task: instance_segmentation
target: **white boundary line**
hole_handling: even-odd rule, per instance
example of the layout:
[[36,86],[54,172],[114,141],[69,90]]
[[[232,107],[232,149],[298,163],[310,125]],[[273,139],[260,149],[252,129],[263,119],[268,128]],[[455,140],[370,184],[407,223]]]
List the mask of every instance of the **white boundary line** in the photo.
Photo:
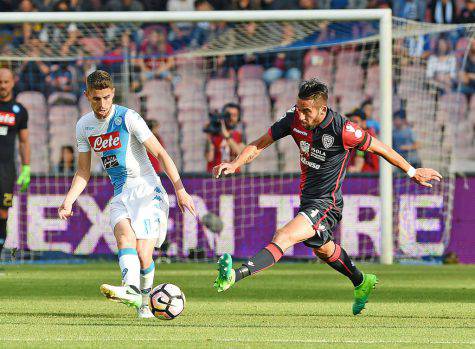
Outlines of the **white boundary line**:
[[392,340],[353,340],[311,339],[273,339],[263,340],[241,339],[237,338],[233,339],[227,338],[216,339],[208,338],[199,340],[174,338],[164,339],[159,336],[156,338],[123,338],[109,337],[66,339],[63,338],[49,339],[6,338],[0,338],[0,341],[11,342],[86,342],[109,341],[113,342],[134,341],[159,342],[173,341],[176,342],[195,342],[218,343],[222,342],[229,343],[277,343],[290,344],[294,343],[299,344],[402,344],[423,345],[446,344],[459,344],[474,345],[475,341],[432,341]]

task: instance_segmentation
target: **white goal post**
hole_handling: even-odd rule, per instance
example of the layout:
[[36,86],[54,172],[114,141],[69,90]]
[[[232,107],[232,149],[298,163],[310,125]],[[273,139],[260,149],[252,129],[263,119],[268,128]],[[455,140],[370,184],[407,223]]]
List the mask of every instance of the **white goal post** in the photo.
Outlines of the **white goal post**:
[[[392,142],[392,15],[390,9],[375,9],[373,10],[321,10],[263,11],[221,11],[209,12],[205,11],[189,12],[62,12],[33,12],[25,13],[21,12],[0,13],[0,23],[18,24],[23,23],[44,23],[79,22],[88,23],[97,22],[101,23],[126,22],[144,23],[149,22],[213,22],[228,21],[232,22],[269,21],[302,21],[309,20],[354,21],[379,21],[380,111],[381,128],[380,137],[383,142],[391,146]],[[381,252],[380,263],[385,264],[393,264],[393,193],[392,170],[391,165],[382,160],[379,179],[381,204]]]

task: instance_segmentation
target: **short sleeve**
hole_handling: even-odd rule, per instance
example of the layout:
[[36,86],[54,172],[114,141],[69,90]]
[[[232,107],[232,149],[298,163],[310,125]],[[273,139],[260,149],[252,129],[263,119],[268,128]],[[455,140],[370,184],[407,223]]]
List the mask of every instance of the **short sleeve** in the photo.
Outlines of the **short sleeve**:
[[91,148],[90,149],[90,144],[85,136],[84,131],[82,125],[82,123],[78,122],[76,126],[76,136],[77,148],[78,152],[89,152]]
[[371,143],[371,135],[356,124],[350,121],[346,121],[343,127],[342,133],[342,137],[343,145],[345,149],[350,149],[355,148],[362,151],[366,151],[369,147]]
[[143,143],[149,138],[153,135],[151,131],[146,124],[144,119],[135,111],[129,111],[126,115],[126,123],[130,133],[134,135],[138,139],[140,143]]
[[21,117],[20,122],[18,126],[19,131],[20,130],[29,128],[28,127],[28,120],[29,116],[27,111],[26,108],[22,107],[21,110]]
[[294,116],[294,110],[293,108],[287,112],[281,119],[276,122],[269,128],[268,133],[272,138],[275,142],[276,141],[290,134],[291,132],[291,126]]

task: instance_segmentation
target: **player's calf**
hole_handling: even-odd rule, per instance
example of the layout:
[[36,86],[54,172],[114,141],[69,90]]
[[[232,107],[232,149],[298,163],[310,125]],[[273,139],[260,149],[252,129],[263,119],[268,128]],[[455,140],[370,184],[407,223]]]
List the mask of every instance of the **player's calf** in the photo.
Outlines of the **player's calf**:
[[7,225],[8,211],[9,210],[0,208],[0,256],[3,249],[4,244],[5,244],[7,232]]
[[272,266],[279,261],[282,256],[284,252],[278,244],[272,242],[264,248],[246,262],[239,268],[235,269],[236,274],[235,279],[236,282],[248,276],[255,274]]
[[299,242],[299,235],[294,233],[288,226],[282,228],[277,230],[272,242],[251,258],[239,268],[235,269],[235,280],[236,282],[246,277],[257,273],[270,267],[279,261],[285,251],[290,247]]
[[248,276],[255,274],[272,266],[279,261],[285,251],[290,247],[315,235],[313,228],[305,217],[298,215],[283,227],[277,230],[271,243],[264,248],[240,267],[232,270],[232,260],[230,256],[225,254],[219,259],[219,272],[214,286],[220,291],[223,291],[231,286],[236,282]]
[[148,304],[148,300],[150,292],[153,286],[153,285],[155,266],[154,262],[152,261],[150,265],[146,268],[140,270],[140,289],[142,296],[142,305],[145,306]]
[[140,285],[140,263],[138,258],[136,249],[132,248],[123,248],[118,250],[119,264],[121,271],[122,281],[123,285],[131,285],[138,289]]
[[7,232],[6,233],[7,224],[7,220],[5,219],[0,218],[0,256],[3,249],[4,244],[5,244]]
[[214,287],[220,292],[227,290],[237,282],[248,276],[252,275],[270,267],[273,265],[282,257],[283,253],[282,249],[276,243],[271,243],[256,254],[240,267],[232,270],[232,257],[226,253],[219,258],[218,263],[218,275],[214,283]]
[[320,247],[314,249],[315,254],[321,259],[325,262],[331,267],[349,278],[355,287],[359,286],[363,281],[363,274],[355,265],[349,257],[345,250],[339,245],[334,243],[333,241],[329,241]]
[[148,300],[149,294],[153,286],[155,267],[153,259],[153,254],[154,246],[156,245],[157,239],[137,239],[137,250],[138,256],[140,263],[140,290],[142,294],[142,305],[145,306],[148,304]]

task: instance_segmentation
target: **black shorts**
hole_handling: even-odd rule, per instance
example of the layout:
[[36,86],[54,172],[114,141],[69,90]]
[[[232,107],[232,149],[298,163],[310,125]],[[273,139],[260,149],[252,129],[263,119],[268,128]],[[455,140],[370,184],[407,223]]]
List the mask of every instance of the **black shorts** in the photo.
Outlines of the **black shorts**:
[[332,199],[301,199],[301,204],[299,210],[299,214],[300,214],[307,218],[312,225],[315,231],[315,235],[311,238],[308,239],[303,242],[306,246],[313,248],[318,248],[330,241],[333,240],[333,232],[342,217],[343,201],[340,197],[335,203]]
[[0,209],[7,209],[12,207],[13,201],[13,191],[16,178],[16,172],[14,163],[6,163],[4,164],[0,164]]

